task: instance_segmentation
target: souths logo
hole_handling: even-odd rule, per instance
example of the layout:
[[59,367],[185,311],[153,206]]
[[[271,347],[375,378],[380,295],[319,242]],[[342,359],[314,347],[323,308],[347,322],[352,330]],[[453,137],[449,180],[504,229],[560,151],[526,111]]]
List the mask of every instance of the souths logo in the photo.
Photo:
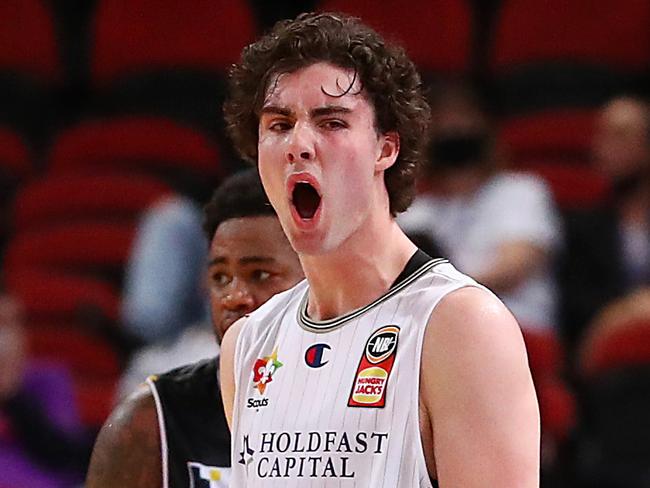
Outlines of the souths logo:
[[311,345],[306,351],[305,354],[305,361],[307,365],[313,368],[319,368],[327,364],[329,361],[324,359],[324,354],[325,350],[330,350],[331,348],[328,344],[322,343]]
[[190,488],[226,488],[229,484],[231,472],[231,468],[227,467],[217,467],[209,466],[196,462],[189,462],[187,463],[189,474],[190,484]]
[[387,383],[394,363],[400,328],[394,325],[389,325],[376,330],[367,341],[364,352],[359,364],[348,402],[349,407],[384,407]]
[[254,365],[253,370],[253,379],[254,387],[258,389],[259,393],[263,395],[268,384],[273,381],[273,377],[276,372],[283,364],[278,359],[278,352],[276,347],[271,355],[257,360]]

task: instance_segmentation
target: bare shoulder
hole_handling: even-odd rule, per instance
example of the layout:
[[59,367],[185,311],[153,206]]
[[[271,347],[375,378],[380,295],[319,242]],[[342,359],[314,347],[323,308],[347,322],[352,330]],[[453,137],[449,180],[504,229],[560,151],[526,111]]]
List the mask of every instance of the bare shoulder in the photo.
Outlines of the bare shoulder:
[[154,397],[148,386],[143,384],[129,397],[118,406],[104,424],[95,443],[88,472],[86,484],[86,488],[105,488],[119,486],[123,488],[138,488],[162,486],[161,450],[158,421]]
[[234,355],[235,350],[238,338],[241,332],[241,330],[247,321],[248,319],[248,314],[235,321],[232,326],[228,328],[221,342],[221,353],[223,358],[224,347],[226,349],[226,353],[230,353]]
[[511,347],[513,353],[525,353],[523,339],[519,325],[511,313],[497,297],[483,289],[475,287],[465,287],[452,292],[443,298],[431,314],[426,334],[425,347],[440,348],[456,344],[463,346],[463,350],[471,351],[478,349],[487,352],[484,348],[486,341],[491,345],[490,349],[500,352],[502,347]]
[[497,297],[483,289],[475,287],[465,287],[452,292],[443,298],[432,313],[425,334],[422,358],[423,381],[435,380],[437,384],[448,381],[462,371],[462,380],[469,383],[474,387],[483,389],[490,388],[492,383],[505,375],[511,384],[515,381],[527,384],[530,380],[530,374],[525,346],[519,325],[511,313]]
[[522,335],[516,320],[499,299],[482,288],[466,287],[455,291],[444,297],[431,314],[425,335],[422,354],[420,395],[432,430],[436,470],[441,486],[462,486],[466,487],[505,486],[538,487],[539,470],[539,412]]
[[236,387],[235,380],[235,355],[239,336],[242,328],[247,321],[248,317],[244,316],[235,322],[226,332],[221,342],[220,363],[220,381],[222,398],[226,417],[229,426],[232,430],[232,417]]

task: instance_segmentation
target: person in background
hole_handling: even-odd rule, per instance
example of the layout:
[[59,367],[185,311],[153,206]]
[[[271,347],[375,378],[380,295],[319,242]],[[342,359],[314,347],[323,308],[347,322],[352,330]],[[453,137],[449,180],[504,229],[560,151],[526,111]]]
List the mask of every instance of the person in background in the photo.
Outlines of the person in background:
[[126,270],[121,313],[124,330],[146,344],[174,341],[188,325],[208,321],[208,308],[205,290],[197,276],[202,274],[207,252],[207,247],[201,229],[202,213],[200,207],[188,197],[178,195],[158,201],[145,212],[138,226],[135,240]]
[[649,294],[637,292],[650,286],[650,108],[643,99],[622,95],[613,99],[603,106],[597,120],[592,147],[594,168],[607,178],[611,185],[611,197],[597,207],[569,212],[566,217],[566,251],[561,269],[564,303],[563,312],[564,320],[563,331],[570,345],[578,343],[590,323],[604,306],[612,306],[613,312],[604,314],[612,320],[623,319],[628,300],[639,301]]
[[[227,487],[230,476],[230,437],[219,392],[217,346],[211,338],[203,338],[212,349],[214,357],[149,377],[134,394],[117,407],[102,429],[96,442],[87,479],[87,488],[148,488],[162,486],[166,488],[186,488],[204,486]],[[275,294],[295,285],[303,276],[297,256],[287,241],[274,210],[269,204],[256,171],[251,169],[229,178],[218,188],[205,208],[204,232],[210,242],[207,267],[209,295],[213,333],[219,342],[228,328],[239,318],[259,307]]]
[[90,452],[90,443],[83,432],[76,408],[72,380],[68,371],[63,365],[31,359],[28,354],[22,315],[22,308],[19,301],[4,293],[0,297],[0,488],[69,488],[82,480]]
[[429,165],[425,171],[422,191],[408,211],[399,217],[398,222],[407,233],[424,233],[437,243],[443,256],[448,257],[458,268],[495,292],[515,315],[524,330],[553,329],[557,323],[557,292],[553,271],[555,255],[562,243],[559,217],[549,190],[542,180],[534,176],[505,171],[503,162],[495,146],[494,129],[489,113],[479,95],[468,84],[446,84],[437,91],[432,104],[432,140]]

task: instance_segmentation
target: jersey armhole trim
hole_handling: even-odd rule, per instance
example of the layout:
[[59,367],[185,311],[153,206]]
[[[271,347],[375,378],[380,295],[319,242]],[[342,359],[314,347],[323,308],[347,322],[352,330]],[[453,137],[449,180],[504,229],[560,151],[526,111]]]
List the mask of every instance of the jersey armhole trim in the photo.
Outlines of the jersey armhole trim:
[[167,439],[162,404],[157,389],[154,382],[151,378],[147,378],[146,382],[150,389],[154,398],[157,415],[161,446],[161,455],[162,477],[163,483],[162,488],[169,488],[168,469],[168,452]]

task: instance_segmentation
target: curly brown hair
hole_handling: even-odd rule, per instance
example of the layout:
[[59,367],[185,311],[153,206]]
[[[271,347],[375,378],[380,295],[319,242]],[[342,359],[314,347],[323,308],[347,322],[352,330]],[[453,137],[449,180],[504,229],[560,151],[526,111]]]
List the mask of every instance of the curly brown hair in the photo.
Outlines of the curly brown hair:
[[364,94],[374,107],[377,133],[397,132],[400,137],[400,151],[395,164],[386,170],[384,177],[390,201],[390,211],[393,216],[409,208],[415,193],[415,177],[425,155],[429,132],[430,108],[422,92],[422,82],[414,65],[400,46],[388,43],[376,32],[356,18],[340,13],[303,13],[295,19],[278,22],[269,33],[243,50],[240,62],[232,67],[229,74],[229,96],[224,105],[224,113],[229,133],[241,156],[252,163],[257,161],[258,130],[260,113],[270,80],[280,73],[289,73],[319,62],[328,62],[345,69],[352,69],[360,81]]

